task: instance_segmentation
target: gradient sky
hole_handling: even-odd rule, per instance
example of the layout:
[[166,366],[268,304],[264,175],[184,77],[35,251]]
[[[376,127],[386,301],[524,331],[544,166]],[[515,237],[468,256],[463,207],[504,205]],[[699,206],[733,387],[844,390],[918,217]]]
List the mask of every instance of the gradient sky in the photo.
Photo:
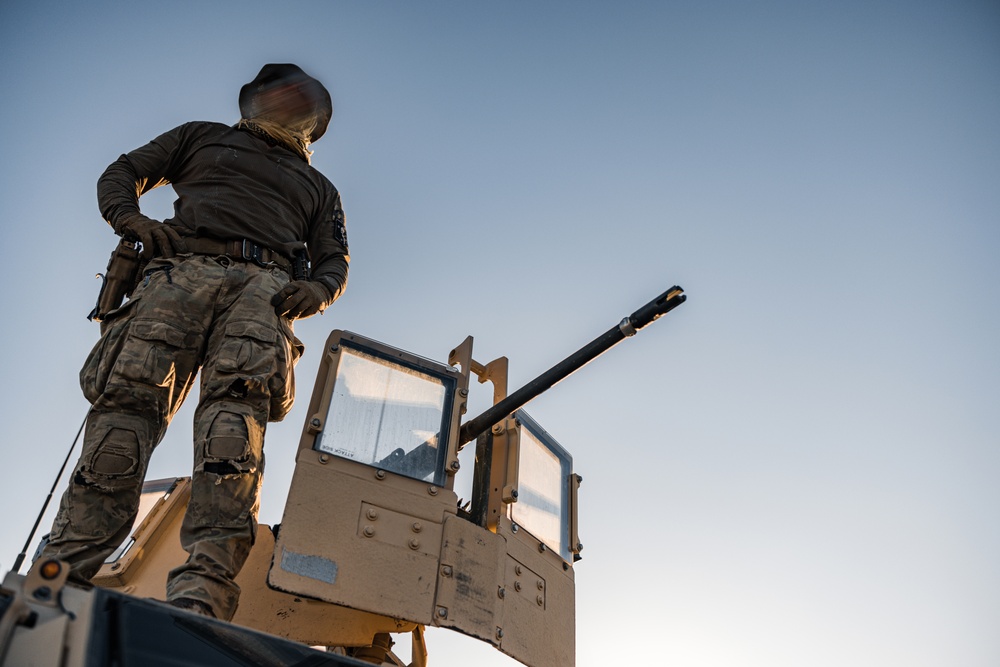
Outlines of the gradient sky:
[[[681,667],[997,666],[1000,662],[1000,7],[996,2],[315,2],[43,3],[5,0],[0,5],[0,208],[3,333],[0,440],[0,570],[10,569],[86,410],[76,376],[99,331],[86,318],[115,239],[96,208],[95,181],[110,161],[189,119],[236,122],[238,89],[267,62],[296,62],[331,88],[336,113],[313,161],[343,192],[352,256],[350,287],[335,308],[296,326],[308,350],[298,369],[300,402],[285,422],[269,427],[262,522],[277,523],[321,346],[331,328],[345,328],[440,361],[469,333],[480,361],[508,355],[514,389],[673,284],[684,286],[689,302],[528,406],[531,414],[572,453],[583,482],[581,532],[586,548],[577,573],[579,667],[642,663]],[[509,666],[517,663],[482,643],[440,630],[427,638],[433,665]],[[190,474],[191,400],[155,454],[148,478]],[[147,215],[167,217],[173,193],[166,187],[142,199]]]

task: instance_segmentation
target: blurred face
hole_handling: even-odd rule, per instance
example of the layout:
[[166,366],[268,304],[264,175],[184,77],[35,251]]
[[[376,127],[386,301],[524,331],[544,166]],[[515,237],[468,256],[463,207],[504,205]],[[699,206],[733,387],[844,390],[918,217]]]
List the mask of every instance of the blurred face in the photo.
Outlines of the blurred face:
[[252,107],[254,117],[273,121],[290,130],[307,134],[315,127],[314,102],[304,83],[290,83],[273,87],[259,93],[253,98]]

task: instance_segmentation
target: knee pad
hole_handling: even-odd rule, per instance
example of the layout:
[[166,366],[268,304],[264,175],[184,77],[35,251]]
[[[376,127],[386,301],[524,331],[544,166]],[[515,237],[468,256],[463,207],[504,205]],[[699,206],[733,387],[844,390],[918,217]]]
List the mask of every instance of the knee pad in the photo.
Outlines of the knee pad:
[[253,411],[249,406],[229,401],[219,401],[206,408],[199,417],[196,424],[197,454],[196,469],[222,476],[254,474],[259,473],[261,466],[264,428],[253,415]]
[[137,417],[115,413],[94,413],[88,421],[84,447],[76,475],[77,482],[86,485],[120,488],[141,484],[152,449],[148,423]]

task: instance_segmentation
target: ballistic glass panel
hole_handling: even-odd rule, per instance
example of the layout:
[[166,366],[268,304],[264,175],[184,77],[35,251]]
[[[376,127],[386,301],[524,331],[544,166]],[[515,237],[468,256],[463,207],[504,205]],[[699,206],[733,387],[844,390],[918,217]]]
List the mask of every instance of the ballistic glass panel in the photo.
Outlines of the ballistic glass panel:
[[438,375],[396,359],[390,359],[369,351],[342,344],[341,355],[324,429],[317,439],[314,449],[441,486],[444,480],[445,437],[455,383],[453,378]]
[[561,556],[564,560],[571,561],[569,538],[569,477],[572,471],[572,460],[568,453],[546,432],[522,411],[518,411],[517,416],[521,422],[517,501],[511,505],[511,519]]

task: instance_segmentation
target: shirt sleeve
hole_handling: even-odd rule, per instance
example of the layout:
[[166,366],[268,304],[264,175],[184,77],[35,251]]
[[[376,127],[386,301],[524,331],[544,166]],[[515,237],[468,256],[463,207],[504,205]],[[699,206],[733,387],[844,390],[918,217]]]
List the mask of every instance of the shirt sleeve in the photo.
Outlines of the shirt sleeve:
[[108,167],[99,179],[97,189],[98,201],[102,216],[117,230],[123,220],[140,212],[139,197],[157,187],[168,184],[183,162],[186,147],[198,132],[199,123],[187,123],[161,135],[149,143],[122,156]]
[[332,299],[330,303],[340,297],[347,285],[348,273],[350,259],[345,220],[340,194],[330,185],[332,192],[329,202],[322,213],[317,224],[313,225],[307,243],[311,259],[312,279],[325,285],[330,291]]

